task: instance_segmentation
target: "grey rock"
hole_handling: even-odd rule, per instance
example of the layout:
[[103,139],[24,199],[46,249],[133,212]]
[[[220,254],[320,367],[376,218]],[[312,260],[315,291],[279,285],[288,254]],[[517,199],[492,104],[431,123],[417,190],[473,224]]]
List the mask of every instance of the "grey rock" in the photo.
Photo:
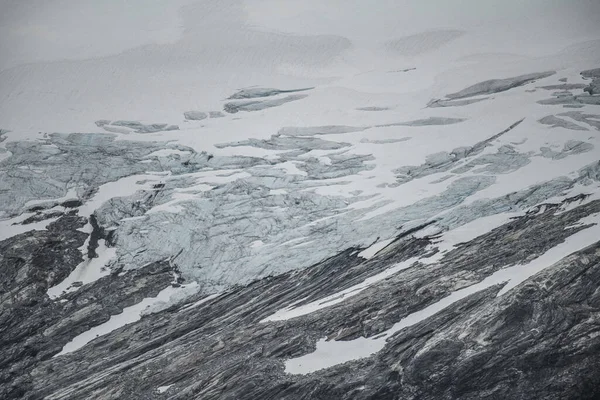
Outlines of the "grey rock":
[[94,123],[99,127],[102,127],[105,131],[116,133],[127,133],[131,132],[142,133],[153,133],[167,131],[177,130],[180,128],[176,125],[170,125],[165,123],[143,124],[138,121],[119,120],[115,121],[103,120],[99,120]]
[[575,111],[571,111],[563,113],[557,115],[560,116],[565,116],[577,121],[585,123],[600,130],[600,115],[596,114],[592,114]]
[[556,97],[569,97],[574,95],[570,92],[571,91],[566,90],[564,91],[553,92],[552,95]]
[[281,94],[288,93],[292,93],[310,90],[314,88],[312,87],[308,88],[295,89],[287,90],[283,90],[271,88],[250,88],[241,90],[235,93],[227,99],[235,100],[268,97],[275,96]]
[[582,77],[587,78],[600,78],[600,68],[595,68],[597,69],[593,69],[582,71],[581,73]]
[[563,150],[563,153],[578,154],[584,153],[590,151],[594,149],[594,145],[590,143],[576,140],[570,140],[565,143]]
[[583,90],[591,95],[600,95],[600,68],[595,68],[597,69],[587,70],[581,72],[582,77],[588,79],[592,79],[592,82],[588,85]]
[[392,139],[381,139],[379,140],[363,138],[360,142],[362,143],[383,144],[389,144],[402,142],[407,141],[411,139],[411,137],[402,137],[404,138]]
[[559,127],[572,130],[589,130],[577,124],[567,120],[558,117],[553,115],[549,115],[537,121],[542,124],[549,125],[554,128]]
[[[4,129],[0,129],[0,143],[4,142],[6,139],[6,133],[9,133],[10,131]],[[0,154],[1,154],[6,151],[5,150],[4,148],[0,148]]]
[[557,105],[572,106],[595,105],[600,105],[600,95],[590,96],[592,95],[578,95],[574,96],[562,96],[550,99],[546,99],[538,101],[538,104],[547,105]]
[[548,85],[539,87],[539,88],[547,90],[570,90],[579,89],[583,89],[587,86],[584,84],[572,84],[562,83],[564,84]]
[[96,122],[95,120],[95,125],[99,127],[105,127],[103,126],[108,125],[112,122],[109,120],[97,120]]
[[291,95],[278,99],[259,101],[230,102],[224,105],[224,111],[228,113],[236,113],[242,111],[252,112],[253,111],[258,111],[274,107],[280,106],[289,102],[295,101],[303,99],[307,97],[307,95]]
[[509,90],[533,82],[537,80],[546,78],[555,74],[555,71],[546,71],[548,72],[534,73],[501,79],[493,79],[478,83],[455,93],[449,94],[446,97],[450,99],[461,99],[476,96],[497,93]]
[[364,131],[369,127],[358,127],[335,125],[327,125],[329,126],[309,127],[287,127],[281,128],[278,132],[279,135],[292,136],[313,136],[318,135],[339,134]]
[[48,231],[31,231],[0,242],[0,264],[4,272],[1,282],[2,292],[0,299],[2,309],[0,330],[2,334],[0,358],[0,395],[4,398],[21,398],[32,384],[32,377],[27,373],[37,363],[57,353],[68,341],[93,326],[103,323],[123,309],[157,293],[162,288],[167,286],[173,277],[170,265],[155,264],[123,276],[115,275],[105,277],[93,283],[80,287],[78,291],[64,295],[61,301],[51,301],[46,294],[46,289],[62,281],[83,259],[78,247],[82,245],[87,235],[76,229],[83,227],[85,219],[72,215],[67,215],[48,225]]
[[385,111],[390,109],[387,107],[380,107],[374,106],[370,106],[368,107],[361,107],[356,109],[356,110],[363,111]]
[[449,100],[435,99],[430,101],[426,106],[430,108],[445,107],[453,107],[464,106],[482,101],[488,98],[478,98],[476,99],[453,100]]
[[350,143],[345,143],[329,141],[313,137],[296,137],[290,136],[272,135],[270,139],[266,140],[250,139],[231,143],[217,144],[216,148],[247,146],[272,150],[288,150],[299,149],[305,151],[320,149],[323,150],[337,150],[345,147],[349,147]]
[[197,121],[202,120],[207,118],[208,116],[205,112],[197,111],[188,111],[183,113],[186,120],[192,120]]
[[429,118],[397,123],[388,124],[380,125],[376,125],[376,127],[402,126],[421,126],[444,125],[448,125],[460,123],[465,121],[465,119],[459,118],[437,117],[429,117]]
[[586,92],[590,94],[591,95],[600,95],[600,79],[595,79],[594,81],[587,86],[584,90]]
[[282,128],[278,131],[278,135],[285,136],[308,136],[325,135],[350,133],[364,131],[373,127],[413,126],[421,126],[444,125],[454,124],[463,122],[466,119],[457,118],[435,117],[428,117],[430,118],[416,120],[369,126],[352,126],[334,125],[310,127],[286,127]]
[[579,154],[587,152],[593,150],[594,146],[590,143],[574,140],[568,140],[565,144],[561,152],[556,152],[551,149],[547,147],[543,147],[540,149],[543,157],[555,159],[561,159],[574,154]]

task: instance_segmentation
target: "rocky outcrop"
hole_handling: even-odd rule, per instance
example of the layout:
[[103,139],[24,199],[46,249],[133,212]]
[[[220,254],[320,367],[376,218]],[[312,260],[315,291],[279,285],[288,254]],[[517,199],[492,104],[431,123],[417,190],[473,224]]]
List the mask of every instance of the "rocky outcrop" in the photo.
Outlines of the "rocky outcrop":
[[554,128],[559,127],[572,130],[587,130],[587,129],[577,124],[567,120],[558,117],[553,115],[548,116],[544,117],[537,121],[543,124],[548,125]]
[[468,87],[458,92],[445,95],[449,99],[462,99],[482,95],[497,93],[505,91],[542,79],[549,77],[555,74],[555,71],[548,71],[546,72],[534,73],[501,79],[493,79],[481,82]]
[[[433,99],[426,105],[431,108],[444,107],[456,107],[465,106],[488,99],[488,97],[472,98],[473,97],[488,95],[504,92],[554,75],[556,71],[548,71],[546,72],[534,73],[500,79],[493,79],[477,83],[473,85],[454,93],[447,94],[445,99]],[[564,85],[550,85],[541,87],[550,91],[553,88],[565,90],[580,88],[581,85],[562,84]],[[542,101],[541,104],[549,104]],[[584,98],[583,102],[587,101]]]
[[484,98],[471,99],[457,100],[451,100],[433,99],[426,105],[431,108],[444,107],[457,107],[464,106],[479,102],[488,99],[484,97]]
[[[342,302],[296,318],[271,323],[262,321],[276,311],[292,304],[298,307],[341,291],[415,256],[432,257],[429,247],[436,238],[402,235],[371,259],[365,260],[357,255],[360,249],[351,248],[308,269],[256,281],[199,303],[194,299],[142,318],[139,322],[117,329],[73,353],[51,358],[84,325],[95,325],[104,319],[96,313],[116,311],[127,304],[148,293],[138,292],[139,280],[147,279],[143,286],[159,288],[167,283],[167,266],[147,266],[148,270],[102,279],[54,302],[38,299],[47,305],[43,346],[36,342],[37,353],[28,364],[13,364],[4,398],[92,399],[97,398],[251,399],[256,398],[376,399],[488,398],[527,396],[549,398],[593,398],[598,395],[594,372],[597,368],[598,328],[592,321],[600,310],[596,294],[600,281],[600,247],[596,244],[567,257],[511,291],[497,297],[504,284],[490,285],[397,332],[377,354],[306,375],[284,374],[284,361],[312,352],[317,339],[325,337],[339,342],[381,335],[400,320],[435,303],[459,289],[480,282],[502,268],[535,259],[587,226],[573,223],[600,211],[599,200],[559,213],[562,204],[547,204],[544,212],[532,212],[456,248],[432,264],[417,263],[369,287]],[[51,327],[60,314],[60,324]],[[21,337],[21,344],[33,340]],[[27,260],[22,267],[33,267]]]
[[205,119],[208,117],[207,113],[199,111],[188,111],[183,113],[186,120],[192,120],[197,121]]
[[230,113],[236,113],[242,111],[258,111],[283,105],[289,102],[295,101],[303,99],[307,97],[307,95],[290,95],[285,97],[271,100],[230,102],[226,103],[223,108],[225,112]]
[[422,119],[411,121],[396,123],[381,125],[377,125],[376,127],[406,126],[416,126],[416,127],[420,126],[443,125],[448,125],[460,123],[465,121],[465,119],[459,118],[437,117],[430,117],[426,119]]
[[176,125],[171,125],[164,123],[143,124],[138,121],[132,121],[120,120],[116,121],[104,120],[99,120],[94,123],[99,127],[103,128],[105,131],[115,133],[121,133],[126,134],[131,132],[142,133],[153,133],[167,131],[177,130],[180,128]]
[[67,342],[81,333],[108,320],[110,316],[121,312],[124,308],[156,293],[162,288],[169,285],[172,279],[172,268],[167,264],[153,264],[132,273],[120,275],[118,270],[92,284],[81,287],[77,292],[66,294],[58,301],[51,300],[46,293],[47,289],[61,282],[84,260],[80,248],[88,235],[79,231],[85,224],[85,220],[71,213],[49,224],[47,230],[28,232],[0,242],[0,265],[4,272],[1,283],[2,287],[0,298],[2,311],[0,331],[2,339],[0,343],[0,394],[1,398],[21,398],[32,388],[31,369],[41,361],[46,360],[58,353]]

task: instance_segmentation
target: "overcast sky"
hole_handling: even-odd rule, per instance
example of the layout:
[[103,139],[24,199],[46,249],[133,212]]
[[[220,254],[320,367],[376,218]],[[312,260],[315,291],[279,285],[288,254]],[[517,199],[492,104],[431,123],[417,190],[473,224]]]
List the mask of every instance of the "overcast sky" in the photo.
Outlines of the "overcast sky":
[[[105,118],[147,119],[176,122],[183,110],[221,107],[220,101],[239,88],[258,85],[284,88],[331,85],[371,93],[385,92],[406,93],[427,89],[429,95],[438,95],[435,90],[456,90],[475,81],[541,70],[600,65],[600,0],[202,0],[0,0],[0,119],[5,129],[30,131],[52,129],[89,129],[94,120]],[[387,72],[411,67],[417,68],[407,79],[393,76]],[[531,59],[542,60],[536,64],[524,62]]]
[[573,40],[589,38],[600,31],[600,0],[402,0],[302,0],[249,0],[245,1],[211,0],[198,2],[191,0],[0,0],[0,70],[23,63],[69,59],[82,59],[116,54],[141,45],[175,43],[183,37],[186,31],[199,36],[210,34],[211,26],[205,23],[204,16],[219,9],[231,14],[231,24],[247,25],[253,29],[298,34],[329,34],[347,37],[359,46],[382,40],[443,27],[476,31],[490,25],[502,24],[513,28],[495,32],[499,43],[505,41],[505,48],[545,49],[550,41],[559,46]]

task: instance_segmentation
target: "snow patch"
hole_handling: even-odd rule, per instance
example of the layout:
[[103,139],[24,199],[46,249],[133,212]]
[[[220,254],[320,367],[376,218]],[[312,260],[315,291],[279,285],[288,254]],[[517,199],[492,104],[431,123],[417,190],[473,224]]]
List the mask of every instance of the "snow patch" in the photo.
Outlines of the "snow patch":
[[358,256],[363,257],[361,258],[369,259],[376,255],[378,252],[387,246],[394,241],[394,238],[390,238],[390,239],[379,241],[375,243],[366,249],[358,253]]
[[[98,257],[85,260],[81,263],[71,272],[67,278],[58,284],[48,289],[47,294],[51,299],[55,299],[61,296],[65,292],[70,292],[75,291],[81,286],[95,281],[110,274],[110,269],[106,267],[110,261],[116,257],[116,248],[107,247],[104,239],[99,239],[96,251]],[[72,286],[74,282],[80,282],[82,285]],[[85,246],[87,249],[87,239],[81,249]]]
[[175,384],[169,384],[171,385],[161,386],[157,388],[157,392],[162,394],[162,393],[166,392],[169,388],[173,386]]
[[178,290],[170,286],[160,291],[156,297],[146,298],[140,302],[132,306],[124,308],[120,314],[114,315],[106,322],[91,329],[79,335],[74,338],[64,346],[60,353],[56,354],[55,357],[71,353],[81,348],[91,341],[98,337],[108,334],[117,329],[141,319],[142,313],[146,308],[158,302],[167,301]]

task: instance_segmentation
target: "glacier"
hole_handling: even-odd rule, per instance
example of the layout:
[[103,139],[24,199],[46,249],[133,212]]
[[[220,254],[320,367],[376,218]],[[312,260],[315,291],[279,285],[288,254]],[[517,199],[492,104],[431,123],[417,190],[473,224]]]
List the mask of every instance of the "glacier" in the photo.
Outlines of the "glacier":
[[[0,63],[0,374],[0,397],[8,399],[435,399],[525,398],[578,399],[599,397],[600,223],[600,7],[588,2],[465,2],[461,4],[380,1],[370,5],[335,0],[306,2],[179,0],[165,4],[140,2],[106,5],[50,0],[34,9],[22,4],[0,4],[0,49],[7,56]],[[120,21],[119,28],[109,32],[104,27]]]

